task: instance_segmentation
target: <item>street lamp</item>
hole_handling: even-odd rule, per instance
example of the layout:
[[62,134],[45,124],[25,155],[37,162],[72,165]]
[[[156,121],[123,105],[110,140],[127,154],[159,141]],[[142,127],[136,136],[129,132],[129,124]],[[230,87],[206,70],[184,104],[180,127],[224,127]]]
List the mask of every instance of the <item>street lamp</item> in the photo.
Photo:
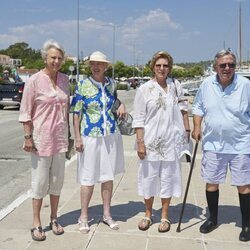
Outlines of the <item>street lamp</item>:
[[77,64],[76,69],[77,73],[76,80],[78,83],[79,79],[79,0],[77,0]]
[[113,64],[112,71],[112,77],[114,80],[115,76],[115,37],[116,29],[116,25],[112,23],[107,23],[109,24],[104,24],[100,26],[108,26],[113,28],[113,47],[112,51],[113,49],[112,64]]
[[113,61],[112,74],[112,78],[115,79],[115,33],[116,29],[115,31],[115,25],[114,24],[112,25],[113,29]]

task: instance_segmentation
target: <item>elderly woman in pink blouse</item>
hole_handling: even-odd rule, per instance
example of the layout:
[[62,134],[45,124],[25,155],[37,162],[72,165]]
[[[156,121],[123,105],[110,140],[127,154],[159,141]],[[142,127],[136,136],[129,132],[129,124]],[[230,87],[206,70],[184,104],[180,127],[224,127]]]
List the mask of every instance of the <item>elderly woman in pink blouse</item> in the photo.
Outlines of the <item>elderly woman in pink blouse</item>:
[[64,74],[59,72],[63,64],[65,52],[62,46],[57,42],[53,40],[47,40],[44,44],[41,52],[45,65],[44,69],[31,76],[25,85],[20,111],[19,122],[23,123],[24,131],[24,142],[23,149],[31,154],[32,174],[32,194],[33,216],[33,224],[31,230],[32,240],[41,241],[46,239],[45,233],[42,227],[40,215],[43,199],[48,193],[50,196],[50,203],[51,207],[50,222],[49,226],[55,235],[60,235],[64,233],[63,227],[57,222],[57,214],[59,199],[64,180],[65,158],[65,153],[68,147],[68,135],[69,127],[68,123],[69,95],[69,86],[68,77]]

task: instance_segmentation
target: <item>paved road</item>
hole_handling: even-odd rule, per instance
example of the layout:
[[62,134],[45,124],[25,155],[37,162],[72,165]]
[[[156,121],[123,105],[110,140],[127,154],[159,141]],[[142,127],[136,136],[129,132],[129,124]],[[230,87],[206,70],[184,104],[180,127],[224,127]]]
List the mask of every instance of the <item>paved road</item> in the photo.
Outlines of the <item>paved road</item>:
[[30,183],[30,170],[29,155],[22,150],[23,136],[22,126],[18,122],[18,117],[19,113],[18,109],[10,108],[8,109],[0,110],[0,137],[1,141],[0,146],[0,208],[1,209],[5,207],[14,200],[22,194],[29,189]]
[[[12,202],[22,195],[26,193],[30,188],[30,158],[28,153],[26,153],[22,150],[23,138],[23,130],[22,125],[18,123],[19,110],[15,108],[7,108],[9,109],[0,110],[0,140],[1,138],[0,148],[0,210],[8,206]],[[120,100],[124,102],[127,108],[128,112],[132,111],[133,102],[135,93],[135,90],[131,90],[129,91],[118,91],[118,95]]]

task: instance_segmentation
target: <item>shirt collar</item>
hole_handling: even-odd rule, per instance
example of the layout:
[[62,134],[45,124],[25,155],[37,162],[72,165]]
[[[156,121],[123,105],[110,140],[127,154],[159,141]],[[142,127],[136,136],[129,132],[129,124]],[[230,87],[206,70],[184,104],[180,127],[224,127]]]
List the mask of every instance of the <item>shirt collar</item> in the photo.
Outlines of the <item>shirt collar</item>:
[[[95,78],[94,80],[92,76],[90,76],[89,79],[96,87],[101,87],[104,85],[102,83],[95,80]],[[104,87],[110,84],[111,84],[111,82],[108,77],[105,77],[106,83],[105,81]]]
[[[234,85],[235,85],[237,81],[237,74],[234,74],[232,82],[227,86]],[[218,82],[218,77],[217,73],[214,77],[213,82],[212,80],[213,84],[221,85],[219,81]]]

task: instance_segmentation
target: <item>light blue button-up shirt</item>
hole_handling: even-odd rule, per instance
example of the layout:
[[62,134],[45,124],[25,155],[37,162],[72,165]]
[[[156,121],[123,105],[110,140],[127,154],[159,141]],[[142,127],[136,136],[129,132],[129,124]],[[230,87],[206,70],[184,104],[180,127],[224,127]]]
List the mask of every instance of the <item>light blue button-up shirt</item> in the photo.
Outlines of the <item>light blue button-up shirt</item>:
[[223,90],[222,86],[218,81],[216,75],[210,76],[203,81],[198,91],[194,101],[192,110],[193,114],[203,117],[203,131],[202,142],[203,150],[211,151],[219,153],[236,154],[250,154],[250,81],[246,78],[245,78],[236,74],[234,76],[233,82]]

